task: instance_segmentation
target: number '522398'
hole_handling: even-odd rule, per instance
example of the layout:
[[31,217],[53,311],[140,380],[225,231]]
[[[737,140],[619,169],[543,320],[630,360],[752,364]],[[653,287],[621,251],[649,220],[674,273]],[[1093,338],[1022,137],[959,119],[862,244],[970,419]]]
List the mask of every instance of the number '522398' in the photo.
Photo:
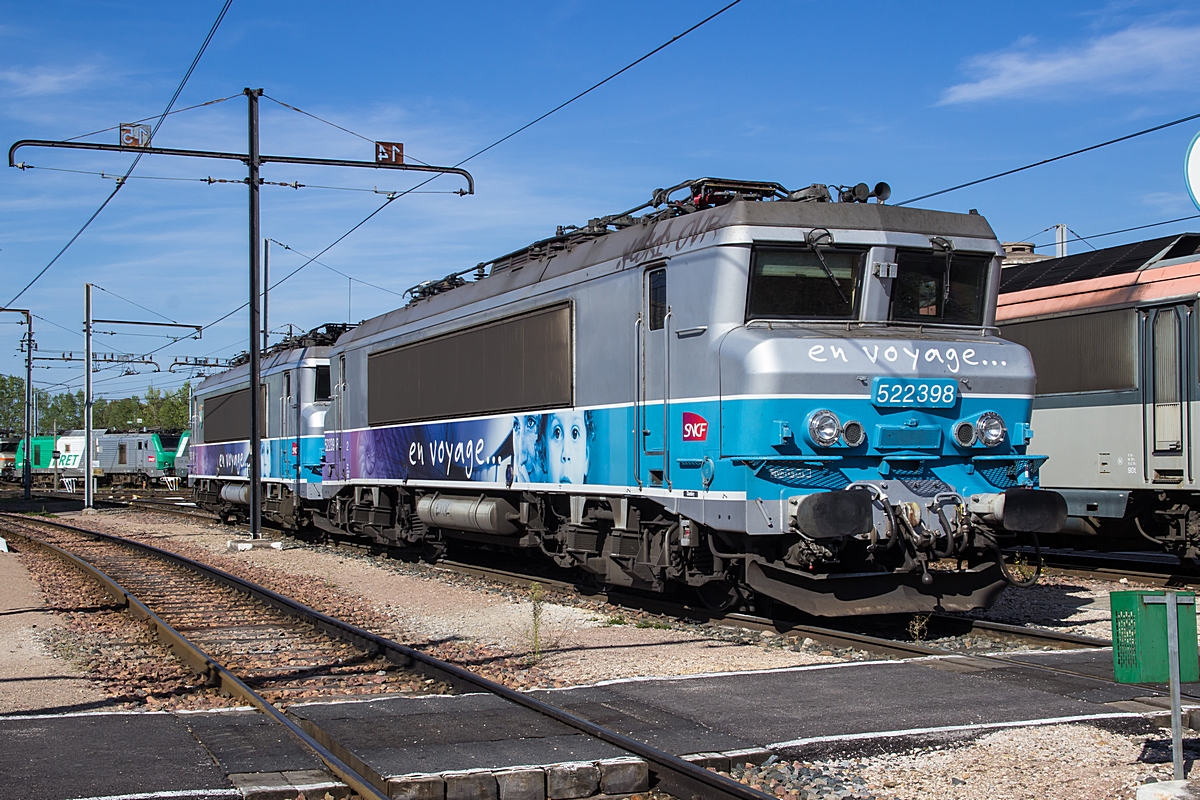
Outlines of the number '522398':
[[948,408],[953,406],[957,399],[957,382],[952,379],[931,379],[899,380],[887,378],[875,378],[872,384],[872,403],[877,406],[896,407],[931,407]]

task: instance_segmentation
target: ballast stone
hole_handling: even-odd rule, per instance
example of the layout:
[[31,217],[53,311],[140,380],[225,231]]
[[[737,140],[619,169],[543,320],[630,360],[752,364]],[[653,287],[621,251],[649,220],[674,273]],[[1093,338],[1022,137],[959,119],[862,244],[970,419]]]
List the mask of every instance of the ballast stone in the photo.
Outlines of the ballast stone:
[[590,796],[597,793],[600,781],[600,769],[592,762],[567,762],[546,766],[546,794],[549,800],[573,800]]

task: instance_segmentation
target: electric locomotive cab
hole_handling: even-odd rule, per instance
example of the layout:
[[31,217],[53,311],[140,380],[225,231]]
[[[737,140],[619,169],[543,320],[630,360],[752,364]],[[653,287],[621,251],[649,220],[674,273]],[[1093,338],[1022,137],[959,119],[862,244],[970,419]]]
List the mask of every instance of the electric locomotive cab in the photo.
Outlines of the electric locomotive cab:
[[1042,457],[1028,452],[1034,374],[1027,350],[995,335],[995,305],[1001,248],[983,217],[865,203],[868,197],[885,198],[886,188],[849,187],[835,204],[823,185],[791,193],[778,184],[702,179],[655,192],[651,201],[626,212],[596,219],[472,269],[413,287],[409,305],[367,321],[329,350],[336,389],[327,423],[322,489],[325,504],[311,519],[318,528],[433,557],[451,546],[479,546],[545,556],[610,584],[654,591],[687,585],[715,606],[777,601],[818,616],[985,608],[1016,576],[1005,571],[998,544],[1060,528],[1067,512],[1061,496],[1036,489]]
[[0,481],[8,481],[15,480],[16,471],[15,467],[16,461],[16,453],[20,439],[16,437],[0,437]]
[[[937,229],[915,217],[913,228],[881,246],[855,231],[810,230],[803,242],[755,241],[750,251],[745,324],[727,333],[721,343],[720,464],[743,467],[748,498],[743,537],[715,525],[727,551],[738,538],[747,552],[745,580],[754,590],[814,613],[835,613],[853,586],[862,594],[875,585],[858,613],[885,612],[898,605],[964,609],[989,605],[1007,583],[998,546],[1000,539],[1058,531],[1065,519],[1065,503],[1056,493],[1036,490],[1038,469],[1046,457],[1028,454],[1034,373],[1027,351],[994,335],[995,283],[999,267],[998,249],[983,218],[972,215],[939,215]],[[949,561],[966,568],[947,569]]]

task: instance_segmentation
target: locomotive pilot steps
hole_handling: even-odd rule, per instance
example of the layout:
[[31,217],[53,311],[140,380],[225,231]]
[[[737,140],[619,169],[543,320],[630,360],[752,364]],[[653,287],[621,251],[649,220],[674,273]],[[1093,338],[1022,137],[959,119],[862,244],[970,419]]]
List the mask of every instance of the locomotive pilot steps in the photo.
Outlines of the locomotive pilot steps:
[[[1034,371],[1026,349],[997,337],[994,325],[1001,248],[983,217],[868,204],[865,185],[844,191],[836,204],[822,185],[791,193],[777,184],[702,179],[657,192],[648,204],[574,228],[476,268],[415,287],[408,306],[362,323],[326,350],[332,387],[325,420],[319,500],[306,497],[304,519],[317,528],[437,557],[451,544],[529,552],[590,573],[603,583],[655,591],[690,585],[713,607],[779,601],[812,614],[833,615],[969,609],[988,606],[1008,582],[996,542],[1060,529],[1067,513],[1061,496],[1036,488],[1042,457],[1028,452]],[[192,452],[206,448],[201,419]]]

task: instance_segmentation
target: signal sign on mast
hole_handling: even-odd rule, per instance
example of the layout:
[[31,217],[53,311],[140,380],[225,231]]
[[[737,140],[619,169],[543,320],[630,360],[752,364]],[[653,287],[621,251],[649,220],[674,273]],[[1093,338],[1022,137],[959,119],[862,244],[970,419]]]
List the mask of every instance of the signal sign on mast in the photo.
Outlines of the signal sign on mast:
[[404,143],[379,141],[375,143],[375,159],[376,163],[385,164],[404,164]]
[[1200,132],[1193,139],[1188,147],[1185,159],[1185,178],[1190,197],[1195,205],[1200,209]]
[[121,123],[119,127],[120,139],[120,146],[127,147],[146,148],[150,146],[151,134],[151,126],[131,123]]

